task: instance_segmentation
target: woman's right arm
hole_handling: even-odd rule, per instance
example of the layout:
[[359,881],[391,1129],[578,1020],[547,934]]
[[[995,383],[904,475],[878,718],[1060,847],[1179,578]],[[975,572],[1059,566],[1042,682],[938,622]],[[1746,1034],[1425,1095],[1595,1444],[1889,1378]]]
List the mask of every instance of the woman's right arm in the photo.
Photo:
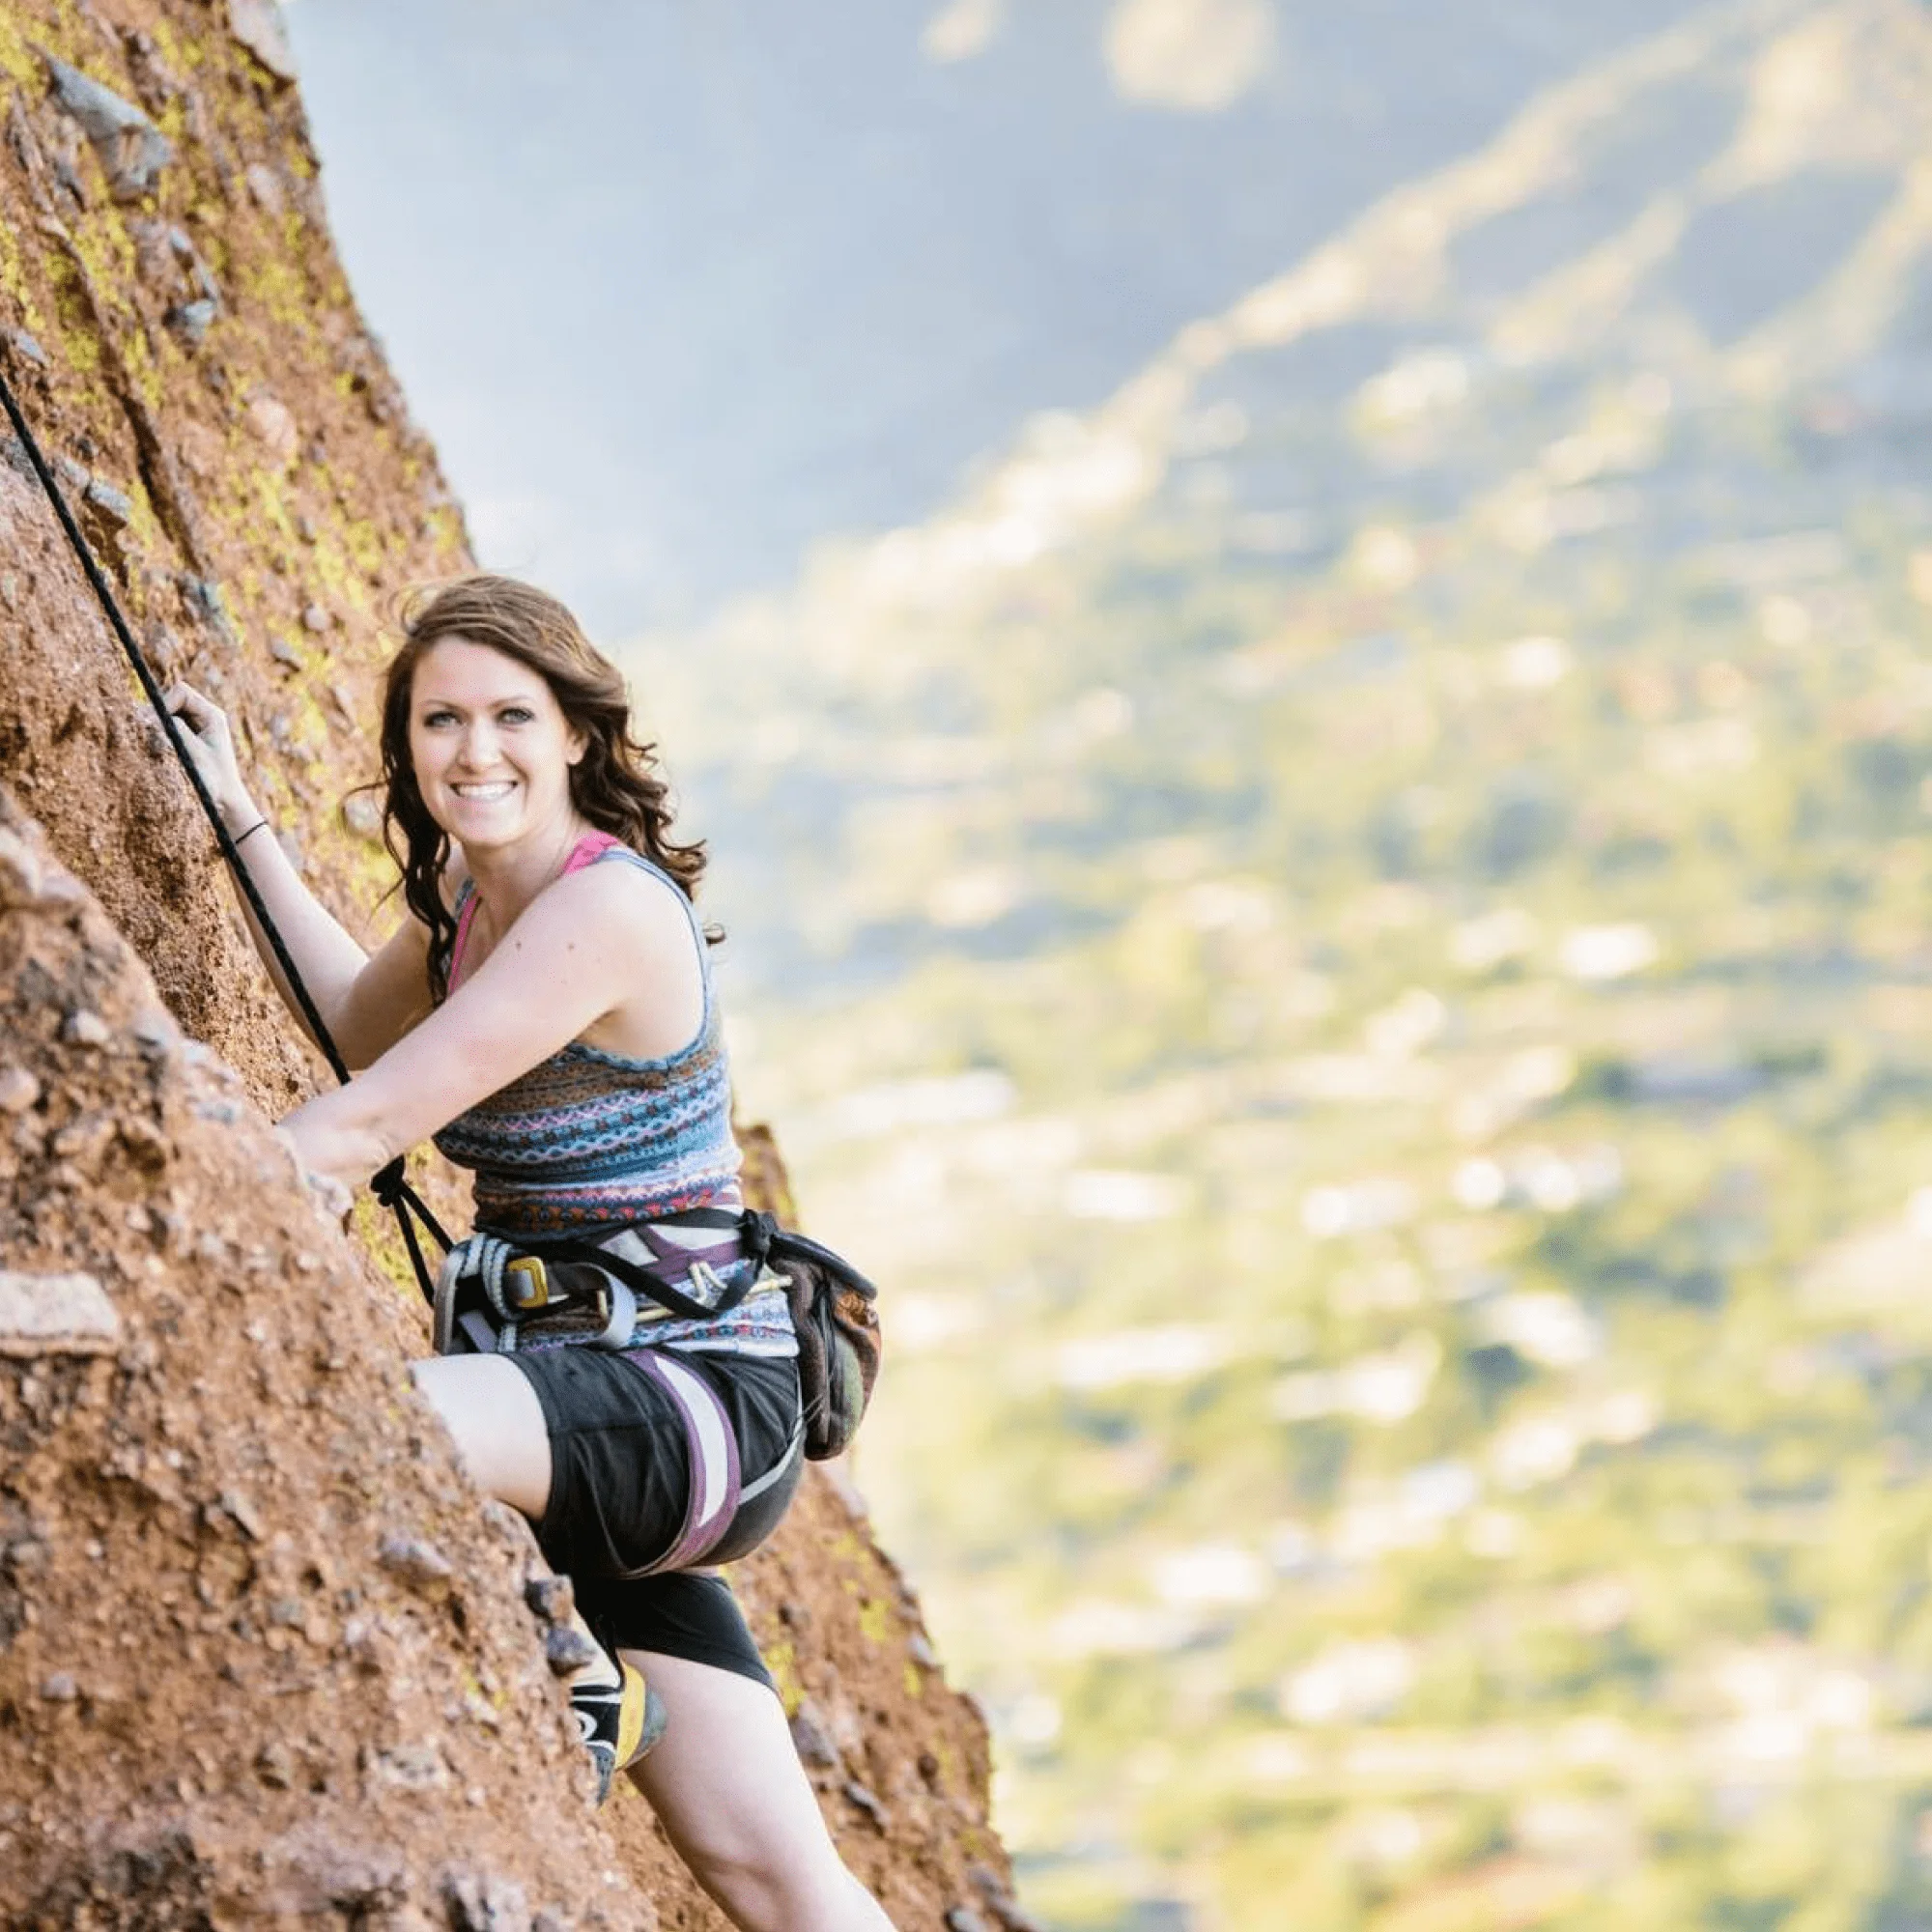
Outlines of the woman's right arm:
[[[367,1066],[429,1011],[426,970],[429,935],[419,920],[407,916],[401,929],[372,957],[327,910],[301,880],[242,779],[226,716],[209,698],[180,682],[166,694],[167,706],[185,727],[184,738],[246,869],[327,1027],[351,1068]],[[251,936],[283,1002],[307,1028],[281,968],[244,895],[242,902]]]

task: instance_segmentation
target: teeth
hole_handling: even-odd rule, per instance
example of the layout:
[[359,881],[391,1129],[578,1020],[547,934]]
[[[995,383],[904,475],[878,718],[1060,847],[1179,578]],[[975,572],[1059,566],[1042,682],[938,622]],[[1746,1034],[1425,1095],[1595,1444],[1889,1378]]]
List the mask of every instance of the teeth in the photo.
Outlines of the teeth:
[[470,799],[488,801],[507,796],[514,786],[510,781],[496,781],[483,784],[458,784],[452,787],[458,796]]

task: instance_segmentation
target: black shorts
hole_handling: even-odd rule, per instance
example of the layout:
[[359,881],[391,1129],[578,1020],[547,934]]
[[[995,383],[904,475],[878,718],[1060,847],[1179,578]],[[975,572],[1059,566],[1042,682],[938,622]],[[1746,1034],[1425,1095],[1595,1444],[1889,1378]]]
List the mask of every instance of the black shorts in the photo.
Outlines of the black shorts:
[[[657,1380],[620,1355],[582,1346],[510,1354],[535,1391],[546,1419],[553,1459],[552,1484],[537,1541],[554,1570],[570,1577],[584,1619],[606,1647],[659,1652],[731,1670],[770,1686],[772,1681],[727,1582],[705,1569],[638,1576],[677,1545],[694,1485],[685,1415]],[[737,1439],[739,1466],[748,1492],[722,1540],[704,1558],[705,1566],[745,1556],[776,1528],[795,1492],[803,1466],[799,1378],[794,1360],[679,1351],[677,1360],[703,1378],[717,1394]]]

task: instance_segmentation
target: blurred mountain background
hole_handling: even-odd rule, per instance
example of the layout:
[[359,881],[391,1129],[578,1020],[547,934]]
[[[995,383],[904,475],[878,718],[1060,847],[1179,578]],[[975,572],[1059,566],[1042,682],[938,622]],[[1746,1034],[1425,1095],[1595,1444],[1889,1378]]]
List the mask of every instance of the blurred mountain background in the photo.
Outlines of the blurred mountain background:
[[800,10],[299,4],[292,14],[346,252],[498,562],[550,580],[620,636],[716,865],[745,1097],[779,1123],[811,1224],[888,1282],[891,1364],[858,1473],[1002,1741],[1002,1816],[1034,1911],[1054,1927],[1408,1932],[1632,1926],[1892,1932],[1932,1924],[1932,672],[1920,645],[1932,598],[1932,14],[1916,0],[1776,0],[1609,10],[1180,0]]

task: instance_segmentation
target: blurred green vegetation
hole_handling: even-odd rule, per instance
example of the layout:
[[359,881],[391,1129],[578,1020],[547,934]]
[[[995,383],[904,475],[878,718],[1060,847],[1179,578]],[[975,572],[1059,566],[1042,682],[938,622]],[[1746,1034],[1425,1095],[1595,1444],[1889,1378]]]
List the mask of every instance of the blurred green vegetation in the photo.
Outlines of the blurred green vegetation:
[[[858,1473],[1001,1743],[1001,1814],[1033,1908],[1056,1926],[1379,1932],[1653,1926],[1900,1932],[1932,1919],[1932,941],[1931,502],[1915,441],[1932,406],[1926,222],[1873,269],[1855,239],[1729,335],[1696,302],[1749,283],[1754,258],[1706,224],[1695,252],[1657,250],[1531,348],[1520,333],[1610,249],[1600,238],[1499,289],[1458,284],[1454,252],[1542,197],[1587,213],[1603,129],[1699,128],[1699,163],[1632,219],[1732,206],[1752,160],[1750,248],[1776,247],[1778,194],[1924,177],[1927,36],[1917,9],[1759,9],[1687,55],[1702,92],[1608,82],[1498,211],[1440,213],[1452,270],[1422,292],[1378,274],[1377,216],[1335,245],[1371,292],[1342,319],[1187,352],[1177,406],[1054,425],[932,529],[825,560],[796,594],[644,663],[721,860],[718,909],[735,934],[738,1068],[751,1105],[779,1123],[810,1222],[885,1280],[889,1368]],[[1831,85],[1802,112],[1777,91],[1794,44]],[[1124,438],[1126,487],[1088,487]]]

